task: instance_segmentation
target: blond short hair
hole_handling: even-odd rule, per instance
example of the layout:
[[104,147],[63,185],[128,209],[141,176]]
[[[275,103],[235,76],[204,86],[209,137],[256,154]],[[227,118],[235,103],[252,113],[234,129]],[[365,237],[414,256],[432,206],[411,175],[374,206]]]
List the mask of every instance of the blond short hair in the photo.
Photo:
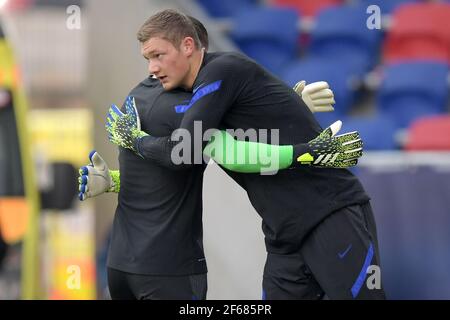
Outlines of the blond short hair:
[[137,38],[142,44],[153,37],[160,37],[172,43],[177,49],[180,45],[182,40],[186,37],[190,37],[194,39],[195,45],[198,49],[202,47],[195,27],[191,19],[190,19],[185,15],[175,10],[168,9],[159,12],[147,19],[143,25],[142,25],[137,34]]

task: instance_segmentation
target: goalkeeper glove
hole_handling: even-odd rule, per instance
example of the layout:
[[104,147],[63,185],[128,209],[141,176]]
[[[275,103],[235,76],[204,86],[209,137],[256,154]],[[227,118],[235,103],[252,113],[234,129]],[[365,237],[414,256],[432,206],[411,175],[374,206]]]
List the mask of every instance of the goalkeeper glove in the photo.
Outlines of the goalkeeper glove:
[[329,87],[328,83],[324,81],[316,82],[306,85],[306,82],[303,80],[297,83],[294,87],[294,91],[301,97],[304,102],[308,107],[312,113],[319,112],[327,112],[334,111],[333,103],[334,105],[335,103],[333,91]]
[[336,133],[341,129],[342,123],[341,121],[337,121],[327,128],[318,136],[312,140],[306,143],[295,145],[293,149],[294,161],[297,165],[309,165],[321,167],[326,167],[343,168],[355,166],[363,153],[362,149],[363,143],[358,132],[351,132],[336,136]]
[[94,197],[105,192],[119,192],[120,186],[120,175],[118,170],[109,170],[107,164],[97,152],[94,150],[90,153],[89,157],[91,164],[84,166],[79,169],[79,200],[83,201],[88,198]]
[[143,137],[149,135],[140,129],[140,121],[134,98],[130,96],[128,96],[125,102],[125,114],[114,104],[110,107],[107,119],[106,128],[108,132],[108,137],[111,142],[121,147],[129,149],[133,151],[138,155],[142,157],[139,152],[137,146],[138,140]]

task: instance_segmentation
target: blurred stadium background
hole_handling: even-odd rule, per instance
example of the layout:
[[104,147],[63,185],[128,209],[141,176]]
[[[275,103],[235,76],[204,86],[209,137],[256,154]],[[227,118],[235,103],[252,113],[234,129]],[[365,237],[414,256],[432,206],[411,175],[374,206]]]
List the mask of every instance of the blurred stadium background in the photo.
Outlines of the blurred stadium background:
[[[450,299],[450,125],[449,102],[450,26],[450,1],[378,0],[136,0],[129,1],[88,0],[0,0],[0,261],[0,299],[107,299],[105,262],[109,231],[116,203],[116,195],[108,194],[81,203],[77,199],[77,168],[87,163],[89,151],[95,147],[113,169],[117,167],[117,150],[108,142],[104,128],[104,119],[110,103],[121,103],[131,88],[147,75],[145,60],[141,58],[135,33],[146,18],[160,9],[177,8],[200,19],[208,28],[212,51],[243,51],[292,86],[297,80],[328,81],[336,96],[335,112],[316,115],[323,127],[340,118],[346,131],[359,130],[365,142],[366,153],[355,171],[371,196],[378,227],[381,255],[381,272],[388,299]],[[207,168],[205,179],[204,216],[205,246],[209,269],[209,299],[261,299],[261,275],[265,256],[260,220],[249,203],[244,192],[214,165]],[[230,195],[227,200],[220,197],[225,192]],[[381,20],[374,18],[379,12]]]

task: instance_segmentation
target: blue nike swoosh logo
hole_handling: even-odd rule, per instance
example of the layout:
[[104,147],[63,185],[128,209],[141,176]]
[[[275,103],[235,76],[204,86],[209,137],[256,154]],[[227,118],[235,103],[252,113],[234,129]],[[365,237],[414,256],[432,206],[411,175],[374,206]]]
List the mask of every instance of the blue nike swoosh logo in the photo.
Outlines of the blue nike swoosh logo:
[[339,258],[342,259],[345,257],[352,247],[352,244],[350,244],[347,248],[346,250],[341,253],[338,253]]

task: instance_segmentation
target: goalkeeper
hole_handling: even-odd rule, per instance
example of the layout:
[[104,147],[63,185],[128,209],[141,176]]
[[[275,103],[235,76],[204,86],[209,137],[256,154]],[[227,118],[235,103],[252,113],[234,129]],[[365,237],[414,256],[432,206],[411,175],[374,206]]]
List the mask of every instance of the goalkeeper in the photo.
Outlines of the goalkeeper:
[[291,166],[304,166],[296,170],[283,170],[274,175],[261,175],[226,171],[247,191],[252,204],[263,219],[263,228],[268,253],[263,282],[264,296],[269,299],[319,298],[325,294],[332,299],[361,298],[384,298],[384,290],[377,288],[372,290],[365,286],[366,271],[369,265],[379,265],[375,225],[367,196],[358,180],[346,169],[325,168],[331,165],[344,167],[355,162],[341,155],[347,153],[343,146],[350,144],[352,154],[358,152],[359,142],[340,137],[333,136],[339,128],[339,123],[334,124],[323,132],[308,109],[297,107],[301,102],[295,94],[280,81],[252,61],[238,54],[228,53],[204,53],[189,33],[189,26],[179,27],[187,20],[183,15],[171,10],[166,10],[155,15],[145,22],[138,34],[144,57],[149,59],[149,71],[157,76],[165,90],[170,91],[178,87],[194,92],[192,98],[187,104],[177,106],[177,111],[185,114],[178,131],[187,130],[192,138],[190,144],[191,157],[181,165],[175,165],[171,156],[178,143],[169,137],[160,138],[140,132],[136,114],[129,107],[128,114],[123,115],[112,109],[110,113],[109,131],[111,141],[134,152],[139,156],[164,166],[187,170],[195,164],[199,151],[194,149],[196,138],[194,129],[196,121],[202,124],[201,134],[212,128],[248,129],[252,128],[279,129],[279,144],[292,147]]
[[[207,284],[206,273],[207,269],[202,246],[202,198],[203,166],[196,166],[182,172],[177,172],[141,159],[127,149],[119,148],[119,162],[122,174],[117,170],[111,171],[98,153],[94,151],[88,156],[92,163],[80,169],[80,201],[105,192],[119,192],[119,203],[115,213],[107,264],[109,291],[113,299],[205,299]],[[183,114],[175,112],[173,107],[192,97],[190,93],[180,90],[165,94],[157,79],[148,78],[141,82],[131,93],[136,97],[137,105],[142,116],[142,129],[147,130],[151,129],[152,134],[164,136],[179,127]],[[295,89],[312,111],[331,111],[334,101],[332,92],[324,81],[306,85],[302,81]],[[207,31],[199,21],[190,17],[196,29],[203,47],[208,47]],[[124,109],[135,110],[131,99],[127,99]]]
[[[371,290],[362,284],[366,274],[361,272],[377,261],[377,244],[375,224],[369,202],[362,205],[353,205],[337,211],[314,228],[298,252],[276,253],[268,251],[263,281],[263,299],[322,299],[326,293],[328,298],[337,299],[357,298],[362,299],[384,299],[383,289]],[[240,156],[240,152],[246,153],[244,158],[248,161],[250,152],[274,153],[279,155],[279,169],[303,166],[303,171],[311,164],[318,167],[331,167],[333,163],[323,163],[312,161],[301,162],[302,155],[296,159],[292,155],[298,150],[316,150],[322,145],[333,145],[337,148],[344,148],[359,141],[359,135],[354,132],[335,137],[342,124],[338,121],[322,132],[319,136],[308,143],[291,146],[279,146],[248,142],[234,140],[226,131],[215,132],[213,141],[208,144],[204,150],[205,154],[211,156],[216,162],[221,163],[226,157],[227,151],[234,150],[234,157],[221,167],[227,168],[226,172],[246,190],[245,179],[239,180],[242,173],[255,173],[265,170],[265,163],[244,163],[236,161]],[[352,158],[333,164],[339,167],[352,166],[356,164],[357,158],[361,155],[361,151],[352,151]],[[328,263],[336,262],[336,258],[343,259],[352,248],[352,255],[337,265],[337,271],[330,273],[332,266]],[[120,123],[129,115],[110,116]],[[351,232],[359,226],[363,226],[365,231],[355,235]],[[265,226],[266,222],[263,218],[263,229],[266,235],[266,245],[270,249]],[[128,108],[129,114],[137,114],[134,108]],[[347,247],[342,247],[342,241],[351,241]],[[113,178],[118,176],[118,171],[110,171]],[[121,180],[116,180],[112,189],[117,189],[117,184]],[[355,281],[353,277],[356,271],[360,271]],[[218,151],[216,155],[210,153],[211,150]],[[326,195],[331,189],[322,190]],[[366,252],[366,241],[370,241]],[[346,283],[348,287],[342,287],[342,282]],[[137,116],[136,130],[138,126],[139,119]],[[322,246],[324,241],[328,242],[326,246]],[[365,257],[362,261],[361,250]],[[270,203],[270,194],[264,194],[268,197]],[[362,262],[362,269],[357,269]],[[139,135],[146,136],[142,131]],[[104,192],[101,190],[93,195]],[[80,197],[87,196],[80,193]],[[319,111],[324,110],[318,106]],[[106,168],[102,163],[100,167]],[[257,209],[253,201],[253,206]]]
[[[172,236],[166,238],[163,245],[160,237],[155,241],[150,229],[146,237],[136,236],[136,230],[148,224],[147,217],[161,215],[161,222],[153,222],[153,228],[166,225],[165,220],[173,220],[166,229],[160,227],[160,235],[174,235],[168,229],[177,229],[178,233],[175,238],[185,238],[185,233],[192,234],[195,246],[201,242],[201,224],[198,217],[201,213],[201,200],[202,168],[182,174],[173,174],[166,168],[144,161],[126,149],[120,148],[119,164],[126,173],[124,178],[122,194],[119,198],[119,206],[116,212],[113,230],[113,238],[108,257],[108,281],[112,299],[134,299],[138,298],[153,299],[158,298],[165,299],[180,298],[184,299],[194,296],[202,299],[206,297],[206,265],[200,254],[204,254],[200,246],[194,253],[180,241],[171,242]],[[79,199],[83,200],[108,192],[119,193],[121,186],[119,170],[109,170],[107,164],[97,152],[93,151],[89,156],[91,163],[80,169],[80,190]],[[312,83],[303,90],[305,85],[303,81],[295,90],[303,99],[312,112],[333,111],[333,93],[325,82]],[[162,94],[152,108],[152,116],[143,119],[143,127],[151,125],[154,132],[158,133],[165,128],[180,124],[181,118],[163,112],[168,109],[164,102],[170,102],[175,96],[181,103],[188,93],[179,92],[175,95]],[[154,97],[153,92],[160,93],[160,86],[154,86],[159,80],[148,78],[131,92],[138,97],[138,101],[149,103]],[[132,254],[122,249],[124,243],[129,243],[133,250],[140,252],[132,264],[126,256]],[[177,256],[177,260],[169,259],[173,270],[167,270],[163,252],[171,250],[173,256]],[[209,145],[218,150],[225,146],[226,140],[217,139]],[[195,271],[188,271],[176,266],[190,263],[197,266]],[[197,284],[194,288],[184,284],[186,279],[194,279]],[[153,286],[149,286],[150,280],[157,281],[159,290],[154,290]],[[124,107],[130,109],[132,99],[128,99]],[[128,225],[133,225],[128,232],[120,231]],[[319,97],[329,97],[326,105]],[[160,200],[166,198],[159,206],[154,206]],[[180,273],[193,273],[197,274],[180,276]],[[189,197],[182,196],[189,190]],[[167,276],[168,272],[177,276]],[[163,271],[165,276],[157,275]],[[224,131],[224,137],[230,138]],[[134,214],[141,211],[146,214]],[[152,291],[152,295],[143,294]],[[165,184],[159,177],[164,177]],[[128,236],[117,236],[122,234],[128,234]],[[145,113],[145,109],[141,109],[141,113]],[[142,186],[137,182],[142,180]],[[164,205],[167,201],[169,208]],[[185,225],[189,230],[185,232]],[[125,207],[122,203],[128,203]]]

